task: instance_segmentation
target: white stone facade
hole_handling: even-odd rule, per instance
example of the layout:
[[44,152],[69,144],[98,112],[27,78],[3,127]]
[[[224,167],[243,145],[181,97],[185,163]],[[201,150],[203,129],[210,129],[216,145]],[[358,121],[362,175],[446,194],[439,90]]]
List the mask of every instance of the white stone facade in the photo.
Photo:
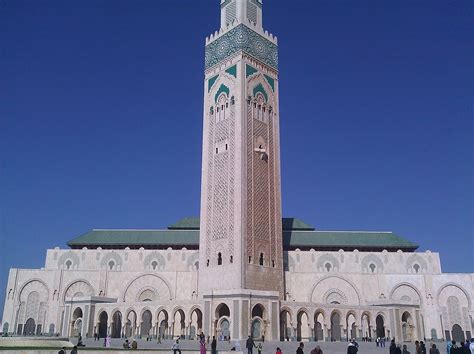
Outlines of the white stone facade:
[[[41,269],[11,269],[8,282],[3,322],[10,333],[58,334],[72,336],[80,332],[91,336],[100,331],[101,317],[104,330],[114,336],[176,336],[193,337],[202,329],[206,333],[223,334],[232,338],[244,338],[250,332],[260,330],[259,334],[273,339],[286,338],[308,340],[337,340],[352,337],[376,336],[377,323],[382,317],[384,335],[404,340],[453,338],[458,325],[465,337],[469,337],[473,331],[473,310],[474,274],[442,274],[438,253],[365,252],[286,251],[285,296],[281,302],[270,293],[255,291],[256,301],[217,290],[221,279],[213,279],[215,290],[211,297],[198,294],[199,280],[198,250],[68,250],[52,249],[47,252],[45,267]],[[236,311],[245,314],[246,323],[234,321]],[[272,321],[272,313],[277,307],[278,322]],[[24,328],[30,318],[34,321],[34,327]]]

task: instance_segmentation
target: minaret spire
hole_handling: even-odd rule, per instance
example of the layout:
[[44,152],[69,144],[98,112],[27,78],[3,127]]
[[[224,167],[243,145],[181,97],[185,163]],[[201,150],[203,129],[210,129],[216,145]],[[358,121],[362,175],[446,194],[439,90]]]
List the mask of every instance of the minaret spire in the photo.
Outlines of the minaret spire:
[[235,20],[240,23],[247,23],[249,22],[255,25],[258,29],[262,30],[262,0],[221,0],[221,28],[225,28]]
[[[258,338],[262,336],[263,323],[252,321],[254,304],[264,304],[266,317],[265,337],[274,340],[279,338],[278,302],[284,297],[280,170],[278,63],[277,38],[262,29],[262,0],[221,0],[221,29],[206,39],[205,60],[203,137],[199,263],[199,294],[204,300],[203,329],[204,333],[214,333],[220,324],[219,319],[227,313],[232,317],[231,337],[235,339],[246,339],[249,333]],[[219,302],[229,304],[229,312],[222,312]]]

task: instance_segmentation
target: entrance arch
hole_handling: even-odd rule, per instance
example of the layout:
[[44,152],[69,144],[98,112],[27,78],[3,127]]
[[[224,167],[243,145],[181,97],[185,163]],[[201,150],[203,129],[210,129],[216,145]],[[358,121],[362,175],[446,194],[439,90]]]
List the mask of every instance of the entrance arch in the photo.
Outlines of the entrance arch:
[[137,317],[136,312],[132,310],[127,314],[127,318],[125,326],[125,336],[128,338],[132,337],[134,335],[136,327]]
[[83,314],[82,309],[79,307],[75,309],[73,313],[71,325],[70,334],[73,337],[78,337],[82,332]]
[[370,316],[368,313],[364,313],[361,318],[361,336],[364,338],[372,338],[372,336],[370,324]]
[[297,341],[308,341],[311,337],[310,333],[309,320],[307,313],[304,311],[300,311],[297,315]]
[[190,337],[190,339],[195,339],[198,334],[202,331],[202,314],[201,309],[197,308],[192,311],[191,316]]
[[331,341],[340,341],[341,339],[341,326],[340,319],[341,321],[340,314],[337,312],[333,312],[331,316]]
[[406,312],[403,313],[402,318],[402,338],[404,342],[411,342],[413,341],[414,327],[413,320],[410,313],[406,311]]
[[35,331],[36,327],[35,321],[33,318],[29,318],[26,322],[24,328],[24,333],[22,333],[26,336],[31,336],[35,335]]
[[180,310],[176,310],[174,315],[173,322],[173,336],[175,337],[179,337],[184,339],[185,335],[185,315],[183,310],[179,309]]
[[6,321],[3,325],[3,334],[5,335],[9,333],[9,323],[7,322]]
[[263,305],[261,304],[257,304],[252,308],[251,315],[252,319],[251,326],[251,332],[252,338],[257,339],[263,339],[264,333],[265,333],[264,322],[264,313],[265,309]]
[[107,325],[108,319],[108,315],[106,311],[104,311],[100,313],[99,317],[98,332],[99,338],[105,338],[107,335],[107,329],[108,323]]
[[228,319],[224,317],[220,322],[219,327],[220,334],[221,340],[226,340],[230,339],[230,323]]
[[457,324],[454,324],[452,328],[452,340],[453,340],[459,343],[459,342],[463,342],[465,341],[465,337],[464,332],[462,329],[462,327]]
[[321,312],[316,312],[314,319],[315,326],[314,331],[314,337],[315,341],[323,341],[324,339],[324,329],[323,331],[324,325],[324,314]]
[[385,331],[384,320],[383,316],[379,314],[376,318],[376,336],[379,338],[385,338]]
[[282,310],[280,314],[280,341],[290,340],[289,339],[293,337],[291,326],[291,316],[288,310]]
[[165,339],[168,334],[168,313],[166,310],[162,309],[162,310],[158,312],[157,318],[158,328],[158,335],[163,339]]
[[112,338],[121,338],[122,334],[122,315],[120,311],[117,311],[113,314],[112,319]]
[[230,337],[230,329],[229,331],[230,323],[230,309],[225,303],[221,303],[216,307],[215,316],[214,327],[215,325],[214,335],[219,339],[224,339],[225,336]]
[[141,319],[140,333],[141,337],[145,337],[145,338],[151,334],[150,332],[152,327],[152,315],[150,311],[149,310],[145,310],[142,314]]
[[349,313],[347,316],[346,321],[347,340],[354,339],[358,336],[356,332],[356,319],[354,314],[353,313]]

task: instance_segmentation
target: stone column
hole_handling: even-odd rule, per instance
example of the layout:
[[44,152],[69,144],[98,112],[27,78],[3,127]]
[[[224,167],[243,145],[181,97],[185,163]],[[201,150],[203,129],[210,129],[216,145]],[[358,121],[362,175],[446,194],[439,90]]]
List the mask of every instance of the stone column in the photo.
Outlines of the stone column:
[[420,312],[421,311],[417,310],[415,312],[416,325],[416,329],[417,333],[416,334],[418,338],[416,339],[420,340],[424,340],[424,334],[422,334],[422,322],[420,318]]

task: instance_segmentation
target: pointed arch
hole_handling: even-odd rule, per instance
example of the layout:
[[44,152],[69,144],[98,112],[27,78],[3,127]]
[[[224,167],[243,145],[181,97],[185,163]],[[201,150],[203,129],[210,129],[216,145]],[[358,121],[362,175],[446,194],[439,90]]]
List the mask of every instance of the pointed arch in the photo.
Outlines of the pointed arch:
[[451,286],[452,286],[463,292],[467,300],[468,306],[468,312],[471,308],[472,310],[472,305],[471,298],[469,295],[469,293],[464,287],[459,284],[453,282],[449,282],[444,284],[438,289],[437,296],[438,304],[441,308],[442,304],[439,303],[439,302],[441,298],[442,291]]
[[[90,282],[83,278],[79,278],[72,281],[67,284],[63,293],[62,299],[64,303],[64,300],[65,302],[67,297],[71,298],[77,296],[91,296],[95,293],[94,289],[90,283]],[[77,294],[81,294],[82,295],[77,295]]]
[[[124,302],[132,302],[137,298],[137,294],[138,290],[143,288],[147,286],[151,287],[157,291],[157,295],[161,297],[160,287],[162,290],[166,290],[167,294],[163,294],[163,300],[170,300],[174,298],[174,296],[171,285],[165,278],[160,275],[156,273],[144,273],[129,281],[127,285],[123,291],[121,298]],[[133,300],[127,301],[127,297],[128,297]]]
[[[423,303],[423,299],[422,295],[420,291],[414,284],[407,282],[402,282],[395,285],[390,292],[390,299],[397,299],[393,296],[395,296],[397,292],[399,292],[403,293],[404,288],[409,291],[411,290],[415,292],[417,294],[419,303],[421,306]],[[402,300],[404,299],[400,298],[404,296],[400,293],[401,297],[396,300]],[[417,301],[412,299],[410,296],[410,301]]]

